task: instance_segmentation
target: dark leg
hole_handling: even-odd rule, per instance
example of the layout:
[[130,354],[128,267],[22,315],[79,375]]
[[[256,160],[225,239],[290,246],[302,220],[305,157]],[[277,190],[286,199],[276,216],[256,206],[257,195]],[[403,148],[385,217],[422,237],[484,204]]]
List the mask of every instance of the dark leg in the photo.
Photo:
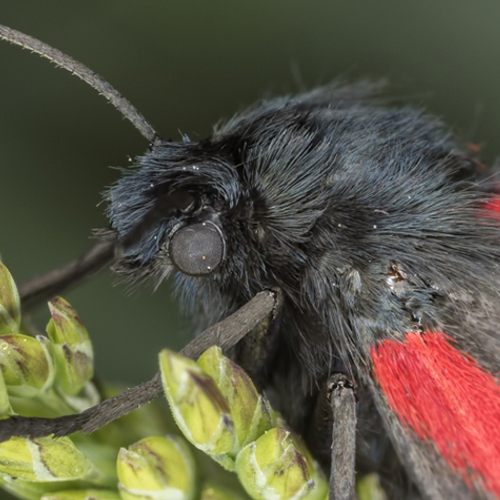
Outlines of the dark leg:
[[97,243],[81,257],[68,264],[36,277],[20,285],[19,290],[23,311],[25,312],[86,280],[113,263],[140,242],[144,235],[162,219],[171,216],[191,203],[192,199],[189,194],[180,191],[157,199],[154,205],[136,225],[124,236],[117,240],[115,235],[110,231],[107,238]]
[[[160,374],[158,372],[151,380],[122,393],[80,413],[51,419],[45,418],[14,416],[0,421],[0,442],[15,436],[21,436],[34,438],[46,436],[53,433],[55,437],[65,436],[81,430],[86,433],[90,433],[152,400],[163,392]],[[195,359],[211,346],[216,345],[225,350],[230,349],[262,321],[279,313],[279,302],[276,298],[281,292],[260,292],[250,301],[226,319],[207,329],[198,336],[181,351],[182,355]]]
[[278,335],[280,324],[283,299],[281,292],[277,292],[276,297],[275,314],[269,315],[261,321],[228,353],[230,358],[245,370],[250,377],[259,392],[265,389],[268,382],[269,370],[278,351],[279,347],[279,335]]
[[355,468],[356,446],[356,397],[353,384],[346,375],[339,373],[333,375],[328,382],[328,394],[333,420],[330,479],[330,489],[329,500],[355,500]]

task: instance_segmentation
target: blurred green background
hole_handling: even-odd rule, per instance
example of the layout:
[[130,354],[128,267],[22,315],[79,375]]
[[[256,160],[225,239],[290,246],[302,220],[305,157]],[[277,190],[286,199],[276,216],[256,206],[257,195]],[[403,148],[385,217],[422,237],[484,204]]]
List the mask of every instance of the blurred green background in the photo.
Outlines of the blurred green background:
[[[278,95],[325,83],[342,74],[357,77],[388,77],[397,93],[439,115],[466,139],[483,145],[484,157],[491,164],[500,151],[500,3],[451,0],[402,2],[398,1],[297,1],[287,0],[240,2],[216,1],[118,0],[71,2],[60,0],[0,0],[0,21],[49,43],[90,66],[130,99],[165,138],[179,139],[181,131],[193,138],[209,135],[212,124],[235,113],[265,95]],[[112,166],[127,166],[128,158],[143,153],[148,144],[110,105],[80,81],[29,52],[0,43],[0,252],[18,282],[70,260],[88,247],[91,229],[106,226],[100,193],[120,175]],[[149,288],[129,296],[124,286],[115,286],[112,274],[107,272],[64,296],[78,309],[95,343],[97,371],[105,379],[134,384],[151,377],[156,370],[156,354],[164,345],[178,349],[189,340],[189,327],[178,318],[166,284],[155,295]],[[35,317],[44,327],[48,315],[44,309]]]

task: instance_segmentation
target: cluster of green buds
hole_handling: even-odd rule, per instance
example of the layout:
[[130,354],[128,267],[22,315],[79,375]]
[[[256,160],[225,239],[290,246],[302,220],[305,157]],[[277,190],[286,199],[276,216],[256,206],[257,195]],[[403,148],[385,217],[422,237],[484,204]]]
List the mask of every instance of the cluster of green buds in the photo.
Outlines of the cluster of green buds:
[[[80,432],[64,438],[45,437],[33,439],[15,437],[0,444],[0,487],[20,499],[32,500],[227,500],[247,497],[241,487],[221,467],[214,471],[180,435],[168,417],[168,411],[158,405],[148,405],[88,436]],[[57,298],[49,302],[50,319],[44,335],[21,321],[19,298],[16,286],[7,268],[0,261],[0,420],[15,415],[51,417],[77,413],[100,402],[100,395],[92,382],[93,372],[93,349],[88,333],[77,313],[63,298]],[[104,397],[114,395],[112,390],[105,390]]]
[[[236,500],[240,499],[277,500],[288,499],[327,500],[328,492],[325,476],[299,438],[290,430],[264,397],[258,393],[248,375],[215,346],[203,353],[196,362],[168,350],[162,351],[159,356],[163,387],[175,421],[183,436],[179,434],[165,410],[156,405],[148,405],[88,436],[81,433],[62,438],[49,437],[33,439],[15,437],[0,444],[0,486],[17,497],[26,500]],[[0,420],[15,415],[53,417],[79,412],[99,402],[101,396],[92,382],[93,372],[93,349],[88,333],[75,310],[64,299],[56,298],[49,303],[51,318],[44,334],[33,334],[21,320],[17,289],[7,268],[0,261]],[[361,500],[385,500],[376,477],[359,482],[358,495]],[[113,396],[113,391],[105,390],[104,397]]]
[[[63,299],[57,298],[50,302],[51,319],[47,327],[47,335],[31,335],[22,324],[17,288],[7,268],[0,262],[0,419],[16,415],[53,417],[78,412],[99,402],[99,396],[91,380],[93,373],[93,357],[92,346],[87,332],[74,309]],[[51,437],[32,439],[16,437],[0,444],[0,486],[20,498],[37,500],[52,492],[81,485],[101,487],[113,484],[112,477],[101,470],[68,438],[55,439]]]
[[[163,350],[159,356],[163,387],[174,419],[186,439],[196,447],[228,471],[235,472],[240,484],[252,500],[328,500],[329,492],[324,473],[300,439],[286,424],[278,413],[272,409],[267,399],[258,393],[252,381],[242,368],[223,355],[219,347],[214,346],[205,351],[196,362],[167,349]],[[357,478],[356,492],[358,500],[387,500],[376,473]]]
[[56,298],[49,303],[51,318],[47,326],[46,335],[31,335],[22,332],[19,298],[15,284],[7,268],[0,262],[0,417],[14,413],[26,415],[52,416],[84,410],[98,402],[98,395],[91,381],[93,374],[93,354],[92,345],[87,332],[75,310],[63,298]]
[[292,499],[323,500],[327,498],[327,484],[323,473],[300,440],[285,424],[263,396],[259,395],[250,378],[239,366],[224,356],[218,347],[212,347],[203,353],[196,362],[168,350],[161,351],[160,365],[164,390],[176,423],[190,442],[228,470],[236,473],[241,484],[250,497],[257,500],[279,500]]

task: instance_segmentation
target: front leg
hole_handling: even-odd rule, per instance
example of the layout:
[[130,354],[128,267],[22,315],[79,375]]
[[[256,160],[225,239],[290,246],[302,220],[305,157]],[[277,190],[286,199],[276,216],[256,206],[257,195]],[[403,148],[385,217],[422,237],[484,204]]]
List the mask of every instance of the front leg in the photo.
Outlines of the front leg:
[[330,491],[329,500],[352,500],[356,499],[355,492],[356,429],[357,425],[356,402],[357,398],[354,384],[349,377],[342,372],[335,372],[322,383],[322,387],[316,398],[315,409],[308,427],[306,438],[308,445],[317,452],[317,459],[325,466],[330,463],[330,478],[329,483]]
[[[15,436],[21,436],[30,438],[43,437],[52,434],[56,437],[66,436],[78,431],[89,433],[93,432],[110,422],[127,414],[159,396],[163,392],[160,372],[157,372],[150,381],[143,383],[105,401],[78,414],[73,414],[55,418],[12,416],[0,421],[0,442],[5,441]],[[190,342],[180,353],[195,360],[209,347],[216,345],[225,350],[230,349],[269,316],[274,317],[279,311],[281,302],[278,298],[280,291],[271,292],[265,291],[258,294],[229,317],[207,329]]]
[[259,391],[263,390],[269,381],[270,368],[279,350],[279,332],[284,301],[282,290],[277,289],[272,291],[274,293],[275,303],[272,313],[267,315],[250,330],[245,335],[234,347],[229,354],[232,359],[246,371]]
[[329,500],[355,500],[355,468],[356,446],[356,398],[354,385],[344,373],[338,373],[331,376],[328,381],[326,393],[332,413],[332,438]]

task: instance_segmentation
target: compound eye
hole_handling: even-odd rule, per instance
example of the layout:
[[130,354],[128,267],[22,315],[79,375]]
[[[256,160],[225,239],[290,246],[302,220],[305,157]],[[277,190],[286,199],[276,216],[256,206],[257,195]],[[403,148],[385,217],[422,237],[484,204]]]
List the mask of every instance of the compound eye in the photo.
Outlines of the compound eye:
[[214,223],[206,222],[196,223],[182,227],[175,232],[171,238],[169,249],[170,257],[172,262],[182,273],[193,276],[201,276],[210,274],[218,267],[224,258],[225,242],[221,231]]

